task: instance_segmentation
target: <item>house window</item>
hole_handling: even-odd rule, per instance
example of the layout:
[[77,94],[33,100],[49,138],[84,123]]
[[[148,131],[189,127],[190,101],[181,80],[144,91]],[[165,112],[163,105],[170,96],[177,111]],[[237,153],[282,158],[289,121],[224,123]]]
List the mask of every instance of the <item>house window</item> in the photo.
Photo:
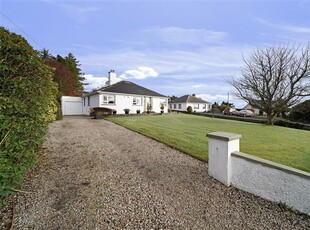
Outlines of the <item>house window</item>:
[[178,108],[177,107],[175,103],[174,105],[174,109]]
[[90,105],[90,96],[88,96],[87,99],[88,103],[87,103],[89,107]]
[[178,103],[178,109],[181,109],[182,108],[180,103],[179,105]]
[[173,107],[173,105],[171,103],[170,106],[171,110]]
[[84,96],[83,101],[83,106],[87,105],[86,104],[86,98]]
[[103,95],[103,104],[115,104],[115,95]]
[[194,109],[199,109],[199,104],[194,104]]
[[133,105],[142,105],[142,101],[141,97],[133,97]]
[[203,108],[201,109],[206,109],[206,104],[203,104]]

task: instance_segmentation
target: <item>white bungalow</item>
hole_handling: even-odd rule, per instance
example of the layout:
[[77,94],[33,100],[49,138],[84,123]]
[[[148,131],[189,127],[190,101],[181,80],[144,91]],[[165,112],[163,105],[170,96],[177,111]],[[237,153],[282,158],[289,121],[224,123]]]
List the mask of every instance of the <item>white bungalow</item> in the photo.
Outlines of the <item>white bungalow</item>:
[[147,111],[147,104],[151,105],[151,111],[157,113],[161,113],[161,105],[164,105],[164,113],[168,113],[168,97],[138,85],[132,82],[128,81],[124,81],[116,82],[116,74],[114,70],[110,70],[109,73],[109,79],[105,87],[99,89],[93,92],[83,96],[83,114],[88,115],[91,107],[102,107],[112,109],[117,111],[117,114],[124,114],[125,108],[130,110],[129,114],[136,114],[138,110],[142,113]]
[[170,109],[178,111],[187,111],[187,107],[190,106],[191,106],[194,112],[209,112],[207,111],[211,110],[211,103],[196,97],[197,96],[191,95],[184,95],[184,96],[177,98],[169,102],[169,105]]
[[266,113],[259,109],[255,107],[248,103],[243,109],[244,110],[249,110],[254,111],[252,112],[256,115],[266,115]]

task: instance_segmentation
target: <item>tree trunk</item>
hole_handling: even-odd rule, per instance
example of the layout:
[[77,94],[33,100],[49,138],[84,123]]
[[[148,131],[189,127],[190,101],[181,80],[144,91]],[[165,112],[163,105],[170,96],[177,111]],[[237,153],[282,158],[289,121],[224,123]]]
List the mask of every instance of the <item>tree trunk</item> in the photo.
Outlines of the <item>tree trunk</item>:
[[273,125],[274,123],[275,115],[273,114],[268,114],[267,112],[267,125]]

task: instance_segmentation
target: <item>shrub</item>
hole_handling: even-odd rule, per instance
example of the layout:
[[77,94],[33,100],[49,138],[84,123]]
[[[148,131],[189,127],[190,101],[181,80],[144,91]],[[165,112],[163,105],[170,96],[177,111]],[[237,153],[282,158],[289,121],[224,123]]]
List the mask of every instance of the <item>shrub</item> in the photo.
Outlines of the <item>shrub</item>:
[[56,119],[57,120],[62,120],[63,117],[60,104],[57,100],[56,104],[57,104]]
[[309,124],[310,120],[310,100],[307,100],[293,107],[289,115],[289,119],[293,121],[308,122]]
[[164,105],[165,104],[161,103],[160,108],[163,112],[164,109]]
[[187,109],[188,114],[192,114],[193,110],[191,106],[188,106]]
[[56,119],[57,103],[56,97],[57,91],[57,86],[52,79],[53,73],[51,68],[47,67],[39,57],[37,52],[29,45],[25,39],[15,33],[11,33],[0,26],[0,125],[0,205],[4,203],[7,196],[12,193],[12,190],[22,182],[24,174],[28,169],[36,160],[36,153],[43,142],[48,123]]
[[152,109],[152,105],[149,103],[147,103],[147,112],[150,113]]
[[210,112],[214,114],[221,114],[222,113],[220,109],[218,108],[212,108]]
[[125,114],[129,114],[130,110],[131,109],[124,109]]
[[280,120],[276,120],[274,124],[274,125],[286,127],[297,129],[304,129],[304,125],[300,123],[292,122],[291,122],[287,120],[278,119]]
[[[90,109],[92,115],[90,115],[95,117],[98,116],[105,116],[113,114],[113,112],[114,110],[109,108],[101,107],[94,107]],[[115,113],[116,115],[116,111],[115,109]]]

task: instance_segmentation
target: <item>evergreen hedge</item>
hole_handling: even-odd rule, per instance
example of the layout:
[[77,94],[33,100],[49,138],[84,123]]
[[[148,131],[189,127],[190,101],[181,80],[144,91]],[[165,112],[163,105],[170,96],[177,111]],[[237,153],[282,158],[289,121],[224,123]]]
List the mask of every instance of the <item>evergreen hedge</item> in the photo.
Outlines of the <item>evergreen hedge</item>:
[[187,109],[188,114],[192,114],[193,110],[191,106],[188,106]]
[[47,124],[56,119],[57,103],[56,99],[57,91],[57,87],[52,78],[53,74],[51,69],[44,64],[42,60],[38,57],[38,52],[33,49],[24,38],[1,27],[0,28],[0,128],[0,206],[5,202],[5,198],[22,182],[24,174],[35,161],[37,152],[43,142],[45,133],[47,129]]

